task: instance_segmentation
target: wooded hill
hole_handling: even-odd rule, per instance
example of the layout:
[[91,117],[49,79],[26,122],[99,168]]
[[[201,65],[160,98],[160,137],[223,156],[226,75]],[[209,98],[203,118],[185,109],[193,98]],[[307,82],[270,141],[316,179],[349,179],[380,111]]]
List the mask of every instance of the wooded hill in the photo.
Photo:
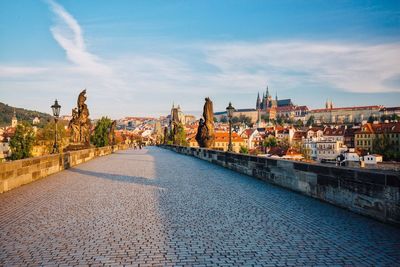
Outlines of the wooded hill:
[[[53,118],[50,114],[29,110],[21,108],[15,108],[17,119],[19,122],[22,121],[26,121],[30,123],[32,123],[32,121],[35,117],[39,117],[41,121],[40,125],[41,124],[46,123]],[[14,107],[8,105],[0,102],[0,127],[7,126],[11,125],[11,121],[14,111]]]

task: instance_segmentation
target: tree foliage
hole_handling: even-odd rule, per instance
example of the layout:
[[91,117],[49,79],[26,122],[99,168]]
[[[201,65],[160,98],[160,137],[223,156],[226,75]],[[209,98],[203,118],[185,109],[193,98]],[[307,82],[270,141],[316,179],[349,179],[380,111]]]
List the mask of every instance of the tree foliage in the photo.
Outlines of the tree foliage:
[[294,124],[295,126],[299,128],[304,126],[304,124],[302,120],[298,119]]
[[374,138],[373,143],[373,147],[372,152],[383,156],[384,160],[394,160],[399,161],[400,159],[400,154],[396,149],[396,145],[391,145],[389,137],[385,134],[381,135],[378,135]]
[[314,116],[310,116],[308,120],[307,121],[306,126],[308,127],[314,125],[315,121],[315,120]]
[[241,146],[240,147],[239,153],[244,154],[249,154],[249,151],[247,147]]
[[223,123],[227,123],[228,121],[228,120],[227,116],[223,116],[220,118],[220,122]]
[[370,115],[367,122],[369,123],[373,123],[375,119],[372,115]]
[[393,114],[391,115],[382,115],[380,118],[380,120],[382,123],[386,121],[386,120],[391,121],[399,120],[399,116],[397,114]]
[[280,116],[279,115],[276,119],[276,124],[281,125],[282,125],[284,121],[282,117]]
[[261,116],[261,120],[267,123],[271,121],[270,120],[269,114],[264,114],[262,115]]
[[[42,145],[46,146],[46,151],[47,153],[51,153],[54,144],[55,136],[55,122],[53,121],[44,125],[43,129],[39,129],[36,135],[36,144],[38,145]],[[60,149],[66,145],[67,143],[67,138],[65,128],[66,122],[60,121],[59,120],[57,127],[57,135],[58,145]]]
[[247,126],[251,126],[252,125],[251,118],[242,114],[241,115],[237,117],[238,116],[233,117],[232,119],[232,123],[236,124],[241,123],[243,123],[247,125]]
[[263,146],[269,150],[270,148],[278,146],[277,145],[277,139],[273,136],[269,136],[264,139]]
[[17,125],[15,135],[11,138],[10,142],[10,146],[12,154],[11,155],[11,159],[14,160],[28,158],[31,156],[31,151],[35,141],[35,138],[33,128],[27,123],[25,122]]
[[[32,121],[35,117],[39,117],[41,119],[41,123],[39,124],[39,128],[40,127],[52,119],[52,116],[48,114],[36,111],[28,110],[20,108],[15,108],[16,114],[18,121],[25,121],[32,122]],[[11,124],[11,120],[14,112],[14,107],[8,105],[0,102],[0,126],[8,126]]]
[[188,143],[186,139],[186,134],[183,125],[180,123],[179,123],[174,127],[176,127],[175,131],[175,135],[173,135],[173,144],[181,146],[188,146]]
[[97,123],[95,127],[94,132],[91,138],[91,142],[97,147],[103,147],[108,145],[109,143],[108,137],[108,133],[112,123],[111,119],[107,117],[102,117]]
[[279,139],[277,143],[277,146],[281,148],[281,149],[286,151],[290,146],[289,141],[289,139],[287,138],[282,138],[284,139]]

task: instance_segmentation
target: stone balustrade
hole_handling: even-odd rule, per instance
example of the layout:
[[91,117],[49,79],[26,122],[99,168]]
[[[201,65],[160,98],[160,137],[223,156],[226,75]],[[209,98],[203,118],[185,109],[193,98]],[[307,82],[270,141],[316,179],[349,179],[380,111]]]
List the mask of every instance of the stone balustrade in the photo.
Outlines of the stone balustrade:
[[110,154],[118,150],[127,149],[128,145],[122,144],[124,145],[109,146],[98,148],[93,148],[76,151],[72,151],[63,153],[31,158],[0,163],[0,194],[20,186],[34,181],[60,171],[88,161],[94,158]]
[[265,181],[321,200],[363,215],[369,216],[378,220],[400,226],[400,172],[380,171],[369,170],[299,162],[240,154],[224,152],[210,149],[172,146],[163,146],[164,148],[172,150],[179,153],[196,157],[241,173],[249,175]]

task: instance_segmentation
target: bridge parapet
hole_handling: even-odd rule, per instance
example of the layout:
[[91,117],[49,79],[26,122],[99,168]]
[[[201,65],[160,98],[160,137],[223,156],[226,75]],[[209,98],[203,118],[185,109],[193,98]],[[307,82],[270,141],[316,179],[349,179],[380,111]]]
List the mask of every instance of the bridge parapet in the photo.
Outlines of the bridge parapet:
[[396,172],[368,170],[333,166],[292,161],[225,152],[209,149],[202,148],[184,147],[169,145],[161,146],[179,153],[196,157],[241,173],[249,175],[270,183],[313,197],[360,214],[368,216],[379,220],[385,222],[400,226],[400,173]]
[[128,145],[117,145],[113,147],[109,146],[98,148],[94,148],[49,155],[0,163],[0,194],[20,186],[34,181],[60,171],[88,161],[94,158],[110,154],[115,151],[129,148]]

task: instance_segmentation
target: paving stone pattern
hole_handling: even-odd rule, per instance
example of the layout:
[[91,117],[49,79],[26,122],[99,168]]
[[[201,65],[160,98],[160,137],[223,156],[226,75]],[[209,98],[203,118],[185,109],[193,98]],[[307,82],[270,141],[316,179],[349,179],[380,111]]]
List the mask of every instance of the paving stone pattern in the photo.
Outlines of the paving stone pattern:
[[400,266],[400,229],[372,220],[333,206],[234,172],[198,159],[178,154],[164,149],[151,147],[140,150],[119,151],[112,155],[96,159],[0,195],[0,266],[38,266],[70,265],[113,266],[126,265],[157,266]]

